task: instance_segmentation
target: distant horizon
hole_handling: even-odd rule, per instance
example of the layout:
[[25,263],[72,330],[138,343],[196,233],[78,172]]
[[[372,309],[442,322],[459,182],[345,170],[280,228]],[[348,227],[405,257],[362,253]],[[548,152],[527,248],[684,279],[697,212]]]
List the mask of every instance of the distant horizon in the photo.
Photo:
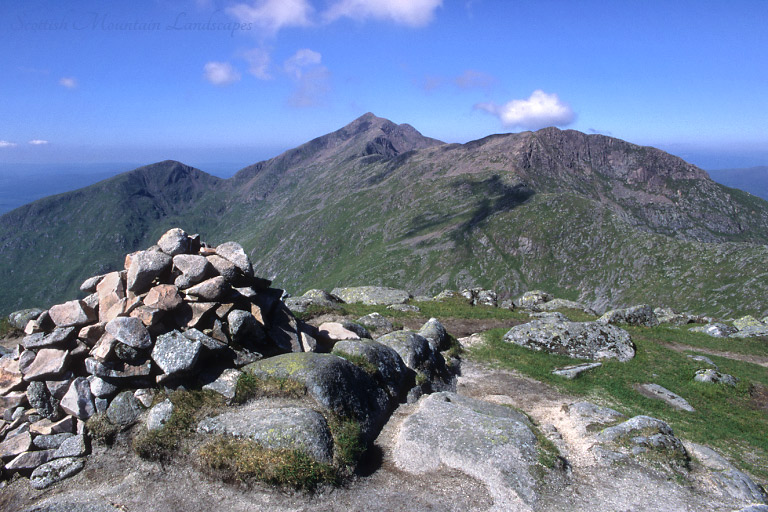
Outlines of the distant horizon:
[[608,1],[526,0],[495,2],[484,0],[189,0],[108,4],[95,0],[67,4],[51,0],[5,3],[0,10],[0,42],[5,47],[0,110],[0,162],[53,163],[180,160],[198,167],[209,162],[257,162],[342,126],[368,110],[397,123],[409,123],[426,135],[448,142],[467,142],[490,134],[533,130],[550,125],[613,136],[637,144],[662,148],[702,167],[744,166],[768,163],[767,101],[768,65],[764,21],[768,16],[768,2],[757,0],[714,2],[647,0]]

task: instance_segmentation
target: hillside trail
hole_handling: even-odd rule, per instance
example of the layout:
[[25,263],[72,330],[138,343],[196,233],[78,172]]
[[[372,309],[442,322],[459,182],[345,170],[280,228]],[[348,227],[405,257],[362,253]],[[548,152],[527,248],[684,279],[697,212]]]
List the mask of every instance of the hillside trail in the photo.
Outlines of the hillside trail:
[[689,351],[696,352],[707,355],[711,355],[756,364],[768,368],[768,356],[750,355],[737,353],[729,351],[722,351],[714,349],[698,347],[680,343],[672,342],[668,342],[663,344],[664,347],[669,348],[678,352],[684,352]]

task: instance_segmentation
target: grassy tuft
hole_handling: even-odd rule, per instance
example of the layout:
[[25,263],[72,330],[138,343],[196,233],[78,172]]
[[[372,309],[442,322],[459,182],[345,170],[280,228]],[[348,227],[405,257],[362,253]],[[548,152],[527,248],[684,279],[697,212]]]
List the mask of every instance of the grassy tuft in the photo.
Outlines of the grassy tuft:
[[140,457],[151,460],[168,460],[178,451],[182,448],[183,440],[191,434],[200,420],[210,415],[224,406],[224,398],[214,391],[175,391],[168,396],[174,406],[171,418],[162,428],[152,431],[145,430],[134,437],[133,442],[133,449]]
[[10,324],[10,322],[6,316],[0,318],[0,338],[15,336],[20,336],[23,332]]
[[338,482],[338,475],[333,466],[318,462],[302,451],[282,449],[267,449],[252,441],[230,438],[221,436],[199,448],[198,455],[200,463],[205,467],[216,472],[223,480],[240,482],[261,481],[275,485],[310,491],[325,483],[334,484]]
[[237,383],[235,395],[233,402],[241,404],[251,399],[265,397],[301,398],[307,394],[306,387],[302,384],[293,380],[285,378],[270,377],[264,378],[257,377],[250,373],[246,372],[240,376]]
[[345,359],[351,363],[357,366],[371,376],[374,377],[379,373],[379,369],[364,356],[362,355],[351,354],[346,352],[341,351],[337,351],[333,353]]
[[342,473],[350,472],[354,468],[367,448],[362,437],[360,426],[354,419],[332,416],[328,423],[330,429],[334,440],[334,463],[339,468]]
[[109,421],[105,412],[94,414],[89,418],[86,423],[87,430],[92,440],[100,444],[111,445],[120,429],[120,427],[113,424]]

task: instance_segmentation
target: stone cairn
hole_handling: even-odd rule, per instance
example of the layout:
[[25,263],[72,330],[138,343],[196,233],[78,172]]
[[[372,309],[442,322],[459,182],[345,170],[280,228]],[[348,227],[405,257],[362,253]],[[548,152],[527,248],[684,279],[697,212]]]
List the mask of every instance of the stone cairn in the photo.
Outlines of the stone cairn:
[[85,420],[102,411],[119,424],[125,411],[151,405],[153,388],[208,385],[232,399],[236,380],[224,378],[232,371],[262,358],[282,353],[303,351],[299,324],[281,299],[284,291],[270,287],[270,281],[254,276],[252,264],[241,246],[231,241],[214,248],[200,242],[199,237],[175,228],[165,233],[154,247],[126,255],[124,270],[88,278],[80,288],[89,296],[54,306],[31,319],[25,326],[25,336],[16,350],[0,359],[0,453],[6,478],[16,473],[30,476],[33,487],[42,488],[80,469],[89,450]]

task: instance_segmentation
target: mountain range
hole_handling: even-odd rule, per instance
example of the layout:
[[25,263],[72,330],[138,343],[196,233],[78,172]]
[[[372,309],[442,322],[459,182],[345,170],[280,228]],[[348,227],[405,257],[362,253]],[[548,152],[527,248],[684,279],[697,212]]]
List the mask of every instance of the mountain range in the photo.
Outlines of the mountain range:
[[152,244],[167,229],[178,226],[213,243],[236,239],[247,249],[260,276],[275,278],[276,284],[296,294],[315,287],[330,289],[339,285],[391,285],[422,294],[478,286],[495,289],[502,296],[512,296],[533,288],[543,288],[559,296],[584,301],[598,309],[641,302],[718,315],[765,314],[768,285],[768,202],[744,192],[717,184],[704,171],[668,153],[609,137],[547,127],[535,132],[495,135],[464,144],[449,144],[424,136],[408,124],[397,124],[367,113],[341,129],[221,179],[171,160],[133,170],[84,188],[36,201],[0,216],[0,311],[51,304],[72,296],[85,277],[122,267],[122,254]]

